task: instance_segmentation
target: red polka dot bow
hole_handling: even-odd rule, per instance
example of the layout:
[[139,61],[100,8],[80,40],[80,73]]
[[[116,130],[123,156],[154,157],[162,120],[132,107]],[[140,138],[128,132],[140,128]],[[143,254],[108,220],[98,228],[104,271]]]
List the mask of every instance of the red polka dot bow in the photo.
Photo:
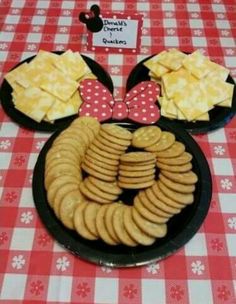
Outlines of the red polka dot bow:
[[143,81],[131,89],[126,95],[123,101],[114,101],[113,97],[109,90],[101,83],[97,80],[86,79],[81,82],[79,90],[83,102],[80,108],[80,116],[91,116],[95,117],[100,121],[104,121],[109,119],[122,120],[127,118],[139,123],[149,124],[154,123],[158,120],[160,116],[159,109],[156,104],[155,104],[160,94],[160,86],[152,81]]

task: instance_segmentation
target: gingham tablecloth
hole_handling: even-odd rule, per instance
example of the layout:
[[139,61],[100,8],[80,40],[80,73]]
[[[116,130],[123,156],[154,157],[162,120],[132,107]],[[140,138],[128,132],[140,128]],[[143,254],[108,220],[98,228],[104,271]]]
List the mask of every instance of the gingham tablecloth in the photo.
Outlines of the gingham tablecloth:
[[[236,303],[236,129],[236,119],[232,120],[226,127],[205,135],[195,137],[205,154],[211,169],[213,180],[213,195],[210,209],[206,219],[198,232],[189,243],[175,254],[157,263],[131,269],[115,269],[97,266],[79,259],[66,251],[53,240],[41,222],[34,206],[31,188],[33,169],[38,155],[49,134],[31,131],[21,128],[15,123],[0,108],[0,198],[0,303],[121,303],[167,304],[182,303],[200,304],[221,303]],[[1,80],[7,71],[20,61],[37,53],[38,49],[53,50],[78,50],[99,62],[111,74],[115,87],[115,96],[122,97],[129,72],[144,57],[170,47],[175,47],[188,52],[199,49],[214,60],[230,68],[232,77],[236,77],[236,0],[141,1],[110,1],[0,0],[0,72]],[[141,51],[138,55],[91,53],[86,50],[85,26],[78,22],[78,13],[95,3],[99,4],[102,10],[140,13],[144,15]]]

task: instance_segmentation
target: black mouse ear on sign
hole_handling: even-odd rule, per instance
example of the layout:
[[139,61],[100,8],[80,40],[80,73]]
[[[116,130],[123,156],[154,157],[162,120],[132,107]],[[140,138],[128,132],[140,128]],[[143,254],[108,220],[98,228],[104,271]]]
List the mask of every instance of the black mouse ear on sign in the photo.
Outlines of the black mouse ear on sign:
[[87,24],[87,23],[89,19],[86,13],[85,12],[81,12],[79,15],[79,20],[83,23]]
[[98,16],[100,13],[100,7],[99,6],[95,4],[96,5],[92,5],[90,9],[90,11],[94,13],[95,16]]

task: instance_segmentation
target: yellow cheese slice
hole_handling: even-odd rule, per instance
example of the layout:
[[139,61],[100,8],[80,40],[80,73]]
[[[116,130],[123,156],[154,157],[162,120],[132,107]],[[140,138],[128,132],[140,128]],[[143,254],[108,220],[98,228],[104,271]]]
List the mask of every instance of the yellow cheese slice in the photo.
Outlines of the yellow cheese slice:
[[168,69],[162,65],[158,63],[161,58],[167,51],[162,51],[162,52],[154,56],[143,63],[152,73],[151,77],[155,77],[159,78],[166,73],[169,72],[169,69]]
[[186,57],[183,61],[183,66],[193,74],[193,75],[199,79],[203,78],[204,77],[209,73],[212,71],[212,65],[209,59],[208,58],[201,54],[201,52],[197,50],[197,51],[194,52]]
[[47,75],[49,73],[55,69],[52,64],[45,65],[42,70],[42,65],[37,61],[33,60],[33,61],[29,63],[21,74],[18,74],[16,79],[17,83],[24,87],[24,88],[33,87],[39,87],[43,80]]
[[75,81],[67,77],[65,77],[65,74],[56,69],[55,69],[50,72],[46,74],[41,83],[39,87],[56,97],[65,102],[69,100],[70,98],[78,88],[78,83]]
[[166,93],[168,97],[168,98],[172,98],[174,96],[175,92],[183,89],[187,84],[191,83],[195,83],[198,81],[197,80],[194,76],[193,77],[189,71],[183,68],[181,68],[177,71],[165,74],[162,78]]
[[27,63],[24,63],[7,73],[4,77],[11,86],[16,93],[22,91],[22,86],[18,83],[16,82],[18,75],[24,74],[25,71],[28,65]]
[[203,114],[198,117],[197,116],[195,120],[198,121],[209,121],[210,119],[209,113],[205,113]]
[[201,90],[199,83],[192,83],[185,86],[184,90],[178,91],[176,92],[173,98],[174,102],[184,115],[188,121],[190,121],[194,120],[198,117],[207,112],[213,108],[213,106],[209,104],[205,98],[205,97]]
[[162,96],[161,98],[160,96],[158,100],[161,107],[161,111],[160,111],[162,116],[172,119],[178,118],[177,117],[177,115],[175,115],[167,113],[166,108],[167,110],[168,103],[168,99]]
[[89,73],[88,73],[83,76],[79,79],[78,78],[78,82],[80,82],[85,79],[97,79],[97,77],[91,72]]
[[55,98],[51,95],[47,93],[36,87],[31,87],[26,89],[21,93],[16,96],[15,103],[15,107],[20,111],[34,120],[38,122],[41,122],[46,113],[47,113],[49,109],[55,101]]
[[78,52],[73,52],[69,50],[67,51],[61,55],[55,63],[55,65],[59,70],[68,75],[71,79],[76,80],[80,79],[80,78],[89,73],[91,73],[91,70]]
[[225,100],[225,99],[232,98],[233,95],[234,85],[223,81],[217,78],[211,79],[208,77],[204,79],[203,79],[199,82],[201,90],[206,99],[210,106],[211,105],[216,105],[221,102]]
[[233,102],[232,98],[233,97],[229,98],[228,98],[223,101],[221,101],[221,102],[217,104],[217,106],[228,107],[230,107],[228,108],[232,107],[232,100]]
[[209,79],[213,79],[217,78],[223,81],[226,81],[230,71],[226,68],[225,67],[215,63],[211,61],[210,60],[209,66],[210,64],[211,69],[210,73],[207,74],[207,77],[211,78]]
[[69,100],[67,103],[63,102],[58,99],[57,98],[55,102],[52,106],[48,111],[46,115],[46,118],[50,121],[59,119],[73,115],[78,113],[80,105],[82,104],[82,101],[78,91],[77,90]]
[[183,62],[183,61],[187,56],[187,55],[178,50],[173,48],[174,49],[171,49],[167,52],[161,56],[160,60],[158,62],[162,65],[168,69],[173,70],[177,70],[182,66]]

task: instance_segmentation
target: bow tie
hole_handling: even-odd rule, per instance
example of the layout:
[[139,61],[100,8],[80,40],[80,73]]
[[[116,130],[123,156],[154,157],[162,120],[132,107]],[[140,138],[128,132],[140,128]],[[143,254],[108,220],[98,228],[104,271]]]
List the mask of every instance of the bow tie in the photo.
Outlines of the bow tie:
[[85,79],[80,84],[79,90],[83,102],[80,108],[80,116],[92,116],[97,118],[101,122],[109,119],[122,120],[127,118],[138,123],[149,124],[155,123],[160,118],[159,108],[155,105],[160,93],[160,86],[152,81],[143,81],[131,89],[126,95],[123,101],[115,101],[109,90],[101,83],[97,80],[89,79]]

